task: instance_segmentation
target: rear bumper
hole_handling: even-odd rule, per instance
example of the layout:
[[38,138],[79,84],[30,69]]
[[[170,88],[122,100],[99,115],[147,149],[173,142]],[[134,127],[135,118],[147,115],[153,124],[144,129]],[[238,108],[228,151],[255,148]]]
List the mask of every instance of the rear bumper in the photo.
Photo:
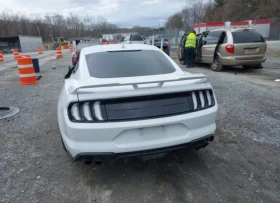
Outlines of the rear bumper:
[[119,159],[129,157],[135,157],[152,155],[169,152],[185,148],[191,148],[199,150],[197,149],[203,148],[208,145],[208,143],[213,141],[214,139],[214,135],[207,135],[207,136],[199,138],[200,139],[193,140],[190,142],[179,145],[161,148],[149,150],[140,151],[123,153],[114,153],[110,152],[96,153],[83,153],[77,154],[74,158],[68,151],[68,154],[72,161],[76,162],[77,161],[83,161],[81,160],[89,161],[100,160],[105,161],[109,163],[113,163]]
[[59,118],[59,123],[63,140],[66,148],[70,156],[73,160],[77,160],[80,156],[89,155],[104,154],[108,155],[117,154],[130,153],[163,148],[175,146],[192,142],[196,140],[215,133],[216,127],[215,121],[218,108],[216,104],[214,107],[196,112],[175,116],[160,118],[135,121],[123,122],[101,123],[74,123],[69,120],[67,115],[60,119]]
[[226,66],[230,66],[245,65],[252,65],[261,64],[265,62],[267,58],[267,56],[260,57],[256,59],[250,59],[234,57],[230,56],[232,57],[220,57],[222,64]]

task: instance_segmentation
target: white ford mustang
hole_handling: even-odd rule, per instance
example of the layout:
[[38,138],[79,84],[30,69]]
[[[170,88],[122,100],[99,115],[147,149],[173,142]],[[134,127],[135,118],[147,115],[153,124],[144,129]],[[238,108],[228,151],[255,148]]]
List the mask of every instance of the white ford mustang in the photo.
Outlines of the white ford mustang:
[[184,147],[193,147],[197,149],[205,147],[209,141],[213,140],[216,127],[215,121],[218,107],[213,90],[204,74],[192,74],[185,72],[169,57],[156,47],[147,45],[136,44],[95,46],[82,49],[79,60],[76,65],[67,73],[58,103],[58,119],[63,146],[73,161],[82,160],[89,162],[105,159],[111,161],[121,157],[132,156],[141,156],[167,152]]

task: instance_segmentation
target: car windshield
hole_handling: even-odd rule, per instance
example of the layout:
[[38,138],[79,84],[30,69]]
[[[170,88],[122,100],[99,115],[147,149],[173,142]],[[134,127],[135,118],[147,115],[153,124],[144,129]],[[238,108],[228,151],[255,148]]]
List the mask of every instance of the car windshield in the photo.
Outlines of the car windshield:
[[87,47],[96,45],[93,43],[79,43],[77,47],[77,50],[82,50],[80,49]]
[[234,44],[245,43],[250,43],[265,42],[264,38],[258,33],[254,31],[244,31],[242,32],[232,32],[233,38],[233,42]]
[[90,76],[98,78],[114,78],[127,77],[144,76],[166,74],[175,72],[175,69],[171,63],[161,52],[153,50],[130,50],[126,51],[120,51],[104,52],[94,53],[86,55],[86,60],[90,75]]
[[142,41],[145,39],[140,35],[132,35],[131,38],[132,41]]

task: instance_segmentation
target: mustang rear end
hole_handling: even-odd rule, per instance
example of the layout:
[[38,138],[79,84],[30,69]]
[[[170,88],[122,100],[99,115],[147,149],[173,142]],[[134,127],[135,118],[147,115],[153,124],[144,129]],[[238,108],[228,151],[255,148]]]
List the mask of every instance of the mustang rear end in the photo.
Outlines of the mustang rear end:
[[[180,74],[153,75],[154,76],[120,78],[114,79],[99,79],[92,77],[88,77],[78,83],[77,80],[66,80],[59,99],[58,106],[58,120],[64,146],[69,155],[73,161],[84,159],[111,157],[112,161],[120,157],[150,155],[177,149],[188,146],[196,148],[205,147],[209,141],[213,140],[216,127],[217,102],[212,87],[205,76],[201,74],[191,74],[178,70]],[[153,49],[163,56],[169,58],[154,47]]]

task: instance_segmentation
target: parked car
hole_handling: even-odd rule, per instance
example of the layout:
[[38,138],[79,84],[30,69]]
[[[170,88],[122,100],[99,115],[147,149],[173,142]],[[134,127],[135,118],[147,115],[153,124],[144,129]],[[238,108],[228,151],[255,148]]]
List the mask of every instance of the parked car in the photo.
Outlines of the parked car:
[[101,44],[96,41],[87,41],[85,42],[80,42],[77,46],[73,53],[72,54],[72,65],[74,66],[76,63],[78,61],[81,50],[83,48],[96,45],[97,45]]
[[144,44],[150,44],[150,37],[146,37],[145,40]]
[[135,33],[137,34],[132,34],[127,36],[127,37],[124,38],[124,43],[127,44],[145,44],[146,40],[145,39],[142,35]]
[[99,164],[104,160],[113,161],[121,157],[150,155],[182,148],[188,146],[198,149],[207,146],[208,142],[213,140],[216,127],[217,104],[212,87],[204,74],[192,74],[185,72],[171,59],[156,47],[137,44],[114,44],[112,45],[87,47],[82,49],[78,63],[66,75],[58,103],[58,120],[63,146],[67,153],[73,161],[84,160],[88,163],[95,162]]
[[[211,64],[212,71],[222,71],[224,66],[237,66],[241,65],[245,69],[249,69],[253,68],[257,69],[262,68],[262,63],[264,63],[267,58],[266,53],[267,45],[263,37],[253,29],[235,29],[231,30],[227,29],[221,29],[217,30],[207,31],[201,33],[197,35],[196,62],[205,63]],[[178,52],[178,57],[182,64],[184,63],[184,47],[186,38],[185,34],[181,39],[181,40]]]
[[[170,45],[168,39],[164,38],[163,39],[163,51],[168,55],[170,55]],[[154,44],[154,46],[158,47],[160,50],[161,46],[161,39],[159,38],[160,39],[155,39]]]

